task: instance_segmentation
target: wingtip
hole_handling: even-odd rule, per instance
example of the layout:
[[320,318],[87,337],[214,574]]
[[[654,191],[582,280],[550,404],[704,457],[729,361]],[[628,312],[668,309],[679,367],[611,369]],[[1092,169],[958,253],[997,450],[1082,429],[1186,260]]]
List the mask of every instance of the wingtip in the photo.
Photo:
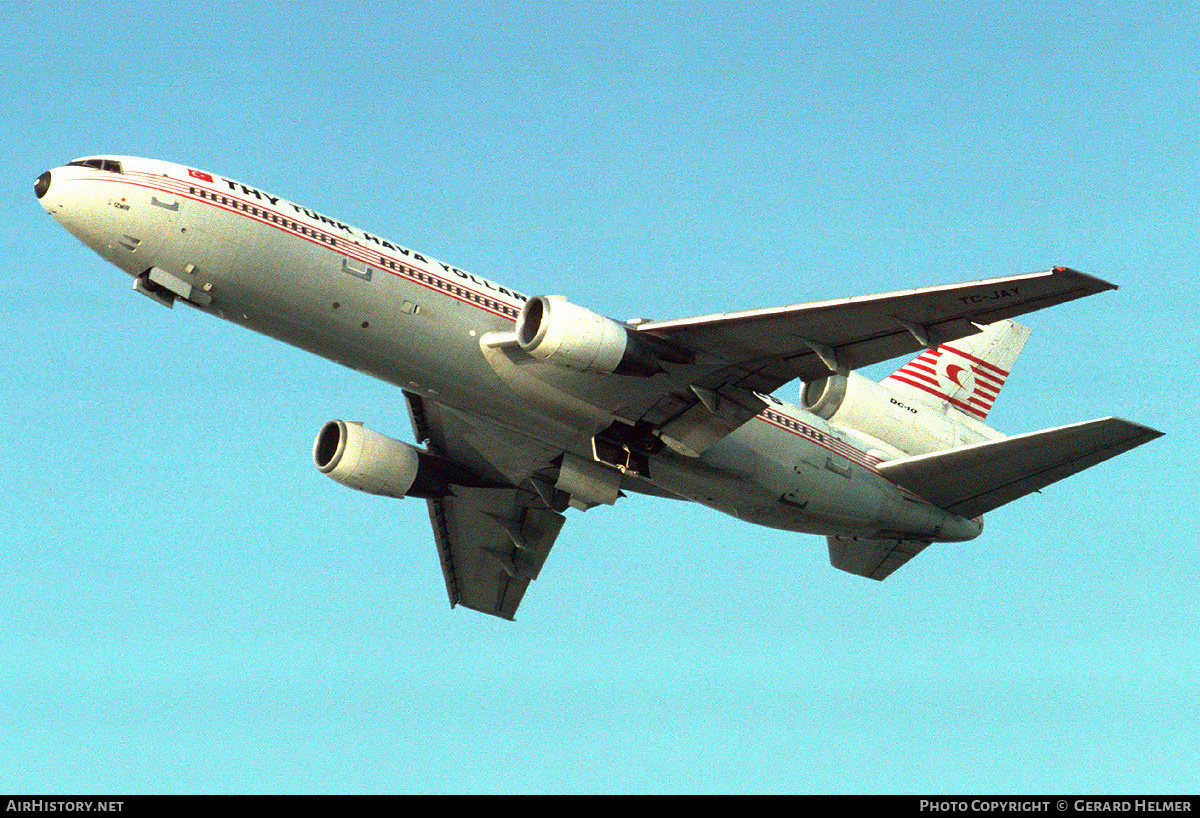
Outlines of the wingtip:
[[1126,423],[1139,429],[1151,439],[1155,439],[1164,436],[1165,432],[1138,422],[1121,419]]
[[1135,441],[1130,448],[1135,448],[1165,436],[1165,432],[1125,418],[1114,416],[1096,419],[1096,423],[1105,422],[1122,425],[1129,433],[1129,440]]
[[1090,275],[1069,267],[1063,266],[1056,266],[1050,271],[1054,274],[1059,275],[1067,275],[1083,279],[1089,282],[1091,287],[1097,292],[1108,290],[1118,290],[1119,286],[1103,279]]

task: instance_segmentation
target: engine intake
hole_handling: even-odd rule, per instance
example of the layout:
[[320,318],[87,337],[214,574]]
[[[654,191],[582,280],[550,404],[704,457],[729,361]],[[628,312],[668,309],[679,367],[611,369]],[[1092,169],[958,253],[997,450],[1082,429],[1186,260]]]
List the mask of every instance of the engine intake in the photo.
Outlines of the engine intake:
[[450,483],[473,485],[479,481],[459,473],[461,469],[424,451],[366,428],[362,423],[334,420],[326,423],[316,437],[313,450],[314,463],[319,470],[341,484],[367,493],[398,498],[408,496],[427,498],[447,496]]
[[801,401],[804,408],[808,411],[828,421],[840,408],[846,396],[848,380],[846,376],[835,374],[804,384],[801,391]]
[[516,332],[519,345],[527,353],[534,357],[560,366],[585,372],[609,373],[627,375],[650,376],[662,370],[657,355],[643,340],[638,338],[624,325],[567,301],[562,295],[535,296],[526,302],[517,321]]

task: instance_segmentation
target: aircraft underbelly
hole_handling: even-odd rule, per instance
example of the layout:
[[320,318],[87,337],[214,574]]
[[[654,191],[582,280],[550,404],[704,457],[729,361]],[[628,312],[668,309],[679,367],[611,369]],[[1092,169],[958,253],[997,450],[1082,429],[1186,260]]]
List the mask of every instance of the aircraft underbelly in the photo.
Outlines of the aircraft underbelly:
[[[968,539],[976,533],[974,525],[912,496],[880,475],[876,470],[802,435],[791,434],[758,417],[717,443],[697,462],[674,455],[653,460],[651,466],[655,482],[677,494],[754,523],[778,529],[817,534],[890,535],[900,533],[928,539]],[[753,464],[741,469],[737,464]]]
[[[212,299],[203,310],[424,396],[477,413],[583,458],[590,458],[590,437],[567,424],[555,424],[499,376],[480,351],[479,339],[485,332],[510,330],[512,322],[385,271],[352,262],[340,251],[293,239],[266,225],[248,225],[243,218],[184,200],[178,209],[155,208],[155,241],[162,246],[156,263]],[[897,488],[852,458],[831,438],[823,445],[756,419],[743,425],[698,460],[672,454],[653,458],[649,481],[668,493],[689,498],[751,522],[785,530],[823,534],[875,532],[881,530],[924,532],[932,526],[923,504],[900,500]]]
[[[319,248],[286,249],[269,240],[245,243],[222,260],[235,271],[227,277],[210,268],[218,295],[210,309],[225,318],[409,390],[488,417],[582,457],[590,457],[590,439],[567,426],[559,429],[499,378],[480,353],[477,337],[492,327],[507,327],[503,319],[474,313],[455,300],[380,272],[369,281],[344,273],[339,254]],[[875,472],[815,442],[779,431],[769,424],[753,419],[714,447],[704,460],[672,455],[653,458],[650,481],[674,495],[683,496],[759,525],[800,532],[826,534],[899,530],[930,533],[929,511],[899,497],[899,491]]]

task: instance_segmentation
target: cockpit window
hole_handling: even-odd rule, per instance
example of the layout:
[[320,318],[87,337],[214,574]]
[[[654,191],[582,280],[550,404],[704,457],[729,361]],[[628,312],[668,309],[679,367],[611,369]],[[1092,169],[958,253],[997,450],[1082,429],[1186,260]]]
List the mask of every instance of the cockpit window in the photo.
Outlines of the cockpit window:
[[95,158],[90,158],[69,162],[67,166],[78,166],[87,167],[109,172],[122,173],[122,167],[120,162],[115,160]]

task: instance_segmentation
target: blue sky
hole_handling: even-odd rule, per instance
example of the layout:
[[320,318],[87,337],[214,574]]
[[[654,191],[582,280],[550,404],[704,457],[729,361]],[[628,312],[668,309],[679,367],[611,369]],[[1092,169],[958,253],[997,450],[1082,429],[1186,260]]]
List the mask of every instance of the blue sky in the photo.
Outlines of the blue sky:
[[[0,463],[9,531],[0,566],[0,792],[1191,792],[1200,762],[1193,444],[1198,98],[1196,6],[940,3],[882,12],[875,4],[747,5],[424,3],[302,7],[117,3],[0,11],[4,218],[15,240],[3,260],[6,456]],[[513,624],[448,607],[423,504],[370,497],[338,487],[311,467],[310,442],[325,419],[344,416],[411,440],[403,399],[395,389],[188,309],[162,310],[47,218],[30,191],[37,173],[74,157],[108,151],[176,160],[243,180],[531,294],[556,292],[613,317],[671,317],[909,288],[1069,265],[1120,284],[1122,289],[1026,317],[1035,331],[989,421],[1013,433],[1116,413],[1164,430],[1167,437],[991,514],[981,539],[931,548],[883,584],[830,569],[823,539],[755,528],[704,509],[641,497],[573,516]]]

